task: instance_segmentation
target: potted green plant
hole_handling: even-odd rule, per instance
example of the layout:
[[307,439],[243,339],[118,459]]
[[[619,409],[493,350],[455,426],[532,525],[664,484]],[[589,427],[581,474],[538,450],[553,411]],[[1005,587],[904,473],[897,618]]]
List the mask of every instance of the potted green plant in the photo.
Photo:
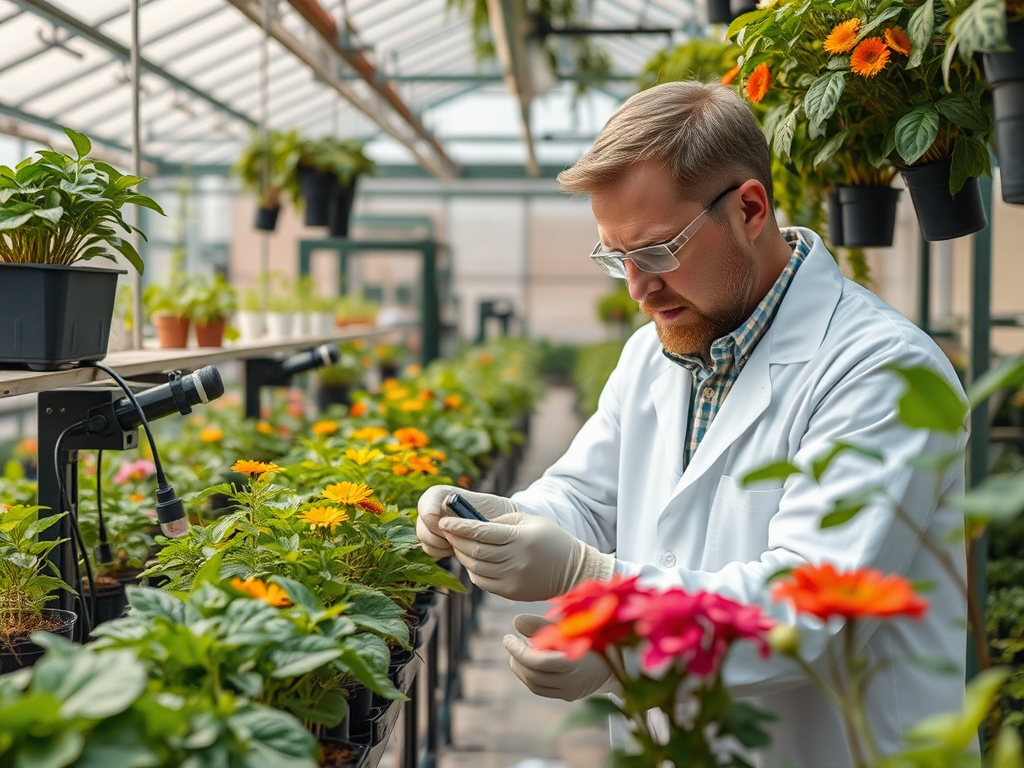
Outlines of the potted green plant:
[[122,210],[125,205],[139,205],[164,215],[157,202],[133,190],[144,179],[122,174],[108,164],[88,157],[92,144],[86,136],[64,128],[76,151],[75,157],[52,150],[41,150],[12,169],[0,165],[0,328],[0,363],[25,365],[46,371],[71,363],[102,359],[106,353],[118,277],[124,270],[82,266],[78,262],[104,258],[113,260],[116,251],[141,273],[145,265],[126,235],[133,231],[144,234],[123,219]]
[[33,632],[46,631],[58,633],[70,638],[77,617],[73,612],[45,607],[56,589],[71,589],[60,578],[48,555],[62,540],[56,539],[40,540],[39,534],[49,529],[60,520],[63,514],[39,517],[39,506],[15,506],[7,508],[0,506],[0,674],[31,665],[44,653],[31,639]]
[[331,236],[340,237],[347,236],[349,216],[354,199],[356,183],[359,176],[372,171],[375,165],[364,153],[362,143],[351,139],[336,139],[330,135],[319,139],[303,142],[300,150],[297,171],[298,184],[304,207],[304,223],[310,226],[328,226]]
[[167,283],[153,283],[144,290],[144,306],[156,329],[159,345],[162,349],[187,348],[190,323],[191,305],[190,278],[176,266],[172,267]]
[[188,291],[189,317],[194,324],[197,344],[200,347],[219,347],[223,345],[228,319],[237,307],[237,293],[222,275],[198,276],[191,279]]
[[282,131],[271,130],[264,132],[255,132],[249,144],[243,150],[232,172],[240,179],[244,190],[253,194],[257,199],[256,229],[274,232],[280,210],[282,195],[287,194],[294,198],[298,195],[296,170],[301,146],[298,130]]

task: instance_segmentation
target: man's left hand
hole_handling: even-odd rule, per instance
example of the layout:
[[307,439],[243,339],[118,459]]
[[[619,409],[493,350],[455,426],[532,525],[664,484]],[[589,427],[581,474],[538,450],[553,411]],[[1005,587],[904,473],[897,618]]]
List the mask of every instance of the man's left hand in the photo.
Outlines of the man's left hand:
[[613,573],[614,559],[574,537],[546,518],[517,512],[500,516],[487,523],[447,516],[438,523],[453,548],[455,555],[467,570],[473,583],[489,592],[514,600],[525,601],[543,601],[563,594],[580,582],[588,579],[609,580]]

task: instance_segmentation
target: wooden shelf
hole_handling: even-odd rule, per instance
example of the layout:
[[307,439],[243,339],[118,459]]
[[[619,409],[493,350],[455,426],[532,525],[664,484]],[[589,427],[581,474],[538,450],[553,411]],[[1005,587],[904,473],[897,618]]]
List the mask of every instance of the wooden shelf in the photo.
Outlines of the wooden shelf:
[[[284,339],[269,339],[253,342],[231,343],[219,348],[158,349],[150,348],[111,353],[100,362],[116,371],[126,379],[142,375],[178,369],[191,370],[219,362],[284,354],[329,342],[375,337],[401,331],[403,327],[381,326],[353,326],[330,335],[314,335]],[[91,367],[77,367],[58,371],[38,372],[22,370],[0,370],[0,398],[87,384],[107,378],[103,372]]]

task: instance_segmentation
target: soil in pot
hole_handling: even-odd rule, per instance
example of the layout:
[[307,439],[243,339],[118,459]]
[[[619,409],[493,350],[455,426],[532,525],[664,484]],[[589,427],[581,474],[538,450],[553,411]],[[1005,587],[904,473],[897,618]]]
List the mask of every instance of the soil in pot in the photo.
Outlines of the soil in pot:
[[77,616],[73,612],[56,609],[44,609],[39,616],[29,612],[12,612],[5,615],[3,624],[0,628],[0,674],[5,674],[27,666],[31,666],[43,655],[44,650],[30,640],[31,634],[37,631],[45,631],[60,635],[71,640]]
[[924,239],[933,242],[953,239],[971,234],[985,228],[987,221],[977,178],[969,178],[955,196],[949,193],[949,182],[951,161],[949,159],[921,166],[906,169],[901,172],[912,198]]
[[896,216],[896,206],[900,191],[887,186],[843,186],[838,188],[839,199],[842,206],[842,222],[845,247],[892,247]]
[[186,348],[188,343],[188,334],[190,322],[189,318],[161,315],[153,317],[153,322],[156,329],[159,346],[164,349],[175,349]]
[[195,329],[197,344],[200,347],[222,347],[226,322],[224,318],[217,318],[205,322],[196,320],[195,325]]
[[1024,204],[1024,21],[1007,25],[1007,39],[1012,51],[985,54],[983,58],[986,77],[992,89],[996,152],[1000,173],[1002,197],[1006,203]]
[[321,740],[322,752],[319,762],[325,768],[339,768],[343,766],[359,764],[361,752],[358,747],[341,741]]
[[280,208],[270,208],[258,207],[256,212],[255,223],[255,227],[257,230],[273,232],[276,228],[278,217],[280,212]]

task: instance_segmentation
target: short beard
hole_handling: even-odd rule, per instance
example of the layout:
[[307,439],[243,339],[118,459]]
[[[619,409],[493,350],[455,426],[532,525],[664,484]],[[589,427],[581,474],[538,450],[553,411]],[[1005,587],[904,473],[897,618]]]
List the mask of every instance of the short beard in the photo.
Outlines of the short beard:
[[677,296],[656,294],[640,302],[641,311],[653,318],[658,311],[681,307],[685,308],[684,315],[675,322],[662,323],[655,319],[657,334],[665,350],[676,355],[700,355],[709,362],[710,349],[713,342],[737,329],[748,318],[747,301],[752,288],[753,272],[750,262],[750,256],[740,250],[734,242],[730,242],[720,260],[720,268],[726,291],[724,295],[735,298],[723,307],[699,310],[690,302]]

